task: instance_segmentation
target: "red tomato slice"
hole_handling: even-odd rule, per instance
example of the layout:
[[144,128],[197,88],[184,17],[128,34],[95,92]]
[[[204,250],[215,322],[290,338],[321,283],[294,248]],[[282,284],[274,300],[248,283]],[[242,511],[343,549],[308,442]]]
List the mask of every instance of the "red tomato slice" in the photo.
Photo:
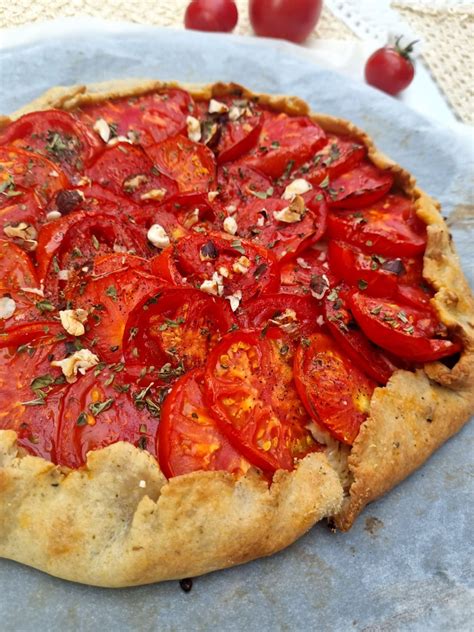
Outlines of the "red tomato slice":
[[70,176],[78,176],[85,166],[89,164],[96,153],[102,149],[102,143],[75,116],[68,112],[54,109],[29,113],[21,117],[9,125],[0,136],[0,145],[12,145],[18,148],[41,154],[57,164]]
[[364,162],[350,170],[344,173],[330,182],[327,189],[328,193],[327,198],[328,202],[331,207],[342,208],[361,208],[373,204],[383,197],[391,189],[393,182],[393,176],[390,172],[381,170],[368,162]]
[[185,90],[173,89],[164,89],[157,93],[119,99],[114,99],[84,107],[76,113],[85,124],[92,128],[100,118],[104,119],[111,128],[111,138],[118,136],[127,137],[133,141],[145,147],[161,141],[186,130],[186,118],[193,109],[193,99]]
[[169,478],[199,470],[209,471],[224,470],[236,475],[243,475],[249,467],[248,463],[232,446],[224,434],[220,431],[216,420],[206,401],[203,390],[203,373],[198,370],[193,370],[180,378],[174,385],[164,402],[158,431],[159,461],[163,473]]
[[84,216],[78,212],[75,216],[76,221],[68,221],[72,215],[57,221],[57,236],[52,236],[49,227],[46,232],[50,236],[47,241],[42,230],[40,234],[41,251],[39,251],[41,273],[47,257],[42,255],[43,249],[49,248],[50,261],[45,278],[45,286],[50,297],[57,301],[67,282],[76,284],[78,274],[90,272],[93,262],[96,257],[111,253],[118,249],[122,252],[144,256],[151,253],[144,232],[132,224],[126,224],[116,221],[113,215],[108,216],[96,214]]
[[332,134],[328,134],[325,146],[316,153],[313,157],[292,173],[292,178],[303,178],[310,182],[314,186],[318,186],[326,177],[335,178],[355,167],[363,160],[366,154],[366,148],[355,139],[348,137],[342,137]]
[[[121,372],[105,369],[99,372],[90,370],[69,387],[66,396],[66,403],[61,413],[57,438],[57,463],[76,469],[84,464],[88,452],[99,449],[120,441],[126,441],[151,453],[156,456],[156,438],[158,422],[147,409],[143,398],[137,397],[139,392],[131,393],[129,386],[121,380]],[[159,411],[159,405],[152,392],[148,392],[147,397],[156,407],[148,404],[149,409]]]
[[378,348],[373,345],[359,328],[353,318],[348,305],[348,288],[339,286],[333,289],[326,298],[324,304],[325,320],[331,334],[341,349],[350,359],[357,366],[369,377],[380,384],[385,385],[393,373],[398,367]]
[[46,212],[56,211],[60,213],[64,216],[74,212],[84,211],[88,213],[107,213],[111,212],[128,221],[131,215],[141,209],[141,205],[137,204],[124,195],[117,194],[92,182],[83,186],[59,191],[48,205]]
[[156,199],[160,201],[177,193],[178,189],[176,182],[158,171],[141,147],[125,143],[120,143],[105,150],[86,171],[86,175],[101,186],[106,188],[117,194],[126,196],[137,202],[146,201]]
[[94,277],[96,277],[116,272],[120,272],[129,269],[138,270],[152,275],[152,271],[150,261],[142,257],[125,253],[112,253],[94,258],[92,273]]
[[352,445],[358,434],[361,425],[367,416],[371,397],[376,384],[362,373],[339,349],[333,340],[325,334],[317,333],[301,343],[296,353],[294,365],[296,388],[307,410],[314,420],[341,442]]
[[426,225],[416,217],[414,206],[410,200],[400,195],[390,194],[371,206],[354,211],[344,211],[331,213],[328,218],[328,233],[331,238],[343,240],[368,252],[376,252],[384,256],[401,257],[407,256],[412,257],[424,253],[426,245]]
[[286,170],[289,174],[293,168],[299,166],[308,160],[326,141],[325,133],[318,125],[305,116],[289,116],[283,113],[263,112],[263,124],[257,147],[247,156],[242,159],[244,164],[258,169],[265,174],[275,178],[285,176]]
[[172,370],[186,370],[204,365],[210,351],[217,343],[233,326],[236,322],[228,303],[220,298],[208,296],[196,290],[186,289],[165,289],[157,295],[156,293],[143,299],[131,312],[127,321],[124,336],[124,355],[127,363],[145,366],[166,367]]
[[391,301],[377,299],[355,292],[351,297],[350,302],[351,310],[357,322],[370,340],[397,356],[416,362],[430,362],[456,353],[462,350],[462,344],[444,339],[436,338],[436,335],[445,333],[446,329],[436,318],[432,312],[419,310],[410,306]]
[[201,122],[202,135],[201,140],[211,147],[217,156],[218,164],[234,161],[251,150],[258,141],[262,125],[262,113],[253,102],[245,99],[223,96],[218,99],[218,103],[224,103],[230,112],[216,113],[208,113],[209,101],[198,102],[197,107]]
[[400,284],[397,289],[397,301],[422,310],[431,311],[431,299],[434,294],[432,289],[423,282],[415,286]]
[[9,333],[8,339],[3,342],[0,352],[0,429],[11,429],[17,432],[19,445],[32,454],[55,461],[55,438],[61,404],[65,391],[65,379],[59,368],[50,366],[52,360],[61,360],[68,355],[67,339],[61,326],[54,323],[39,323],[16,328]]
[[240,207],[252,201],[257,194],[263,197],[273,194],[274,190],[271,179],[267,176],[256,169],[242,164],[230,164],[218,167],[217,175],[218,179],[218,189],[220,193],[216,200],[219,205],[229,213],[235,212]]
[[[318,330],[320,326],[317,321],[321,316],[322,312],[316,300],[309,296],[299,296],[292,294],[267,294],[250,302],[245,307],[241,319],[244,327],[258,330],[262,329],[262,336],[265,331],[268,337],[281,337],[298,342],[301,337],[305,337]],[[274,329],[276,336],[271,335]]]
[[363,290],[367,290],[368,294],[375,296],[384,296],[388,297],[397,295],[398,283],[415,283],[422,280],[422,260],[408,258],[400,259],[388,259],[377,254],[368,255],[364,253],[360,249],[340,241],[330,241],[328,251],[330,268],[338,278]]
[[207,192],[215,187],[216,169],[216,163],[212,151],[204,145],[193,142],[183,135],[177,135],[147,148],[147,154],[159,170],[171,179],[175,180],[181,193],[198,192]]
[[36,194],[38,202],[44,206],[58,190],[65,188],[69,185],[68,179],[58,166],[44,157],[32,152],[8,146],[0,146],[0,206],[8,206],[11,202],[11,198],[18,196],[19,192],[31,190]]
[[158,255],[152,258],[150,262],[153,274],[157,276],[164,284],[175,286],[186,286],[186,279],[182,277],[176,265],[174,250],[172,246],[165,249]]
[[278,219],[278,212],[289,207],[290,201],[276,198],[256,199],[241,209],[236,218],[238,235],[258,243],[270,249],[279,260],[285,260],[297,254],[313,243],[319,240],[325,232],[327,217],[327,206],[323,198],[318,200],[319,195],[312,195],[306,203],[304,214],[298,222],[288,222]]
[[84,338],[101,360],[107,362],[115,362],[120,361],[122,354],[122,343],[125,327],[129,314],[137,303],[141,301],[143,297],[158,291],[161,286],[160,282],[155,278],[135,269],[126,269],[125,271],[117,272],[92,278],[85,283],[79,293],[72,291],[70,295],[66,294],[66,298],[70,300],[74,308],[82,308],[88,310],[89,316]]
[[[248,300],[256,295],[277,290],[279,285],[279,277],[275,255],[268,250],[256,244],[222,233],[210,232],[206,235],[200,234],[192,234],[182,239],[179,243],[176,253],[176,265],[182,275],[187,279],[187,283],[217,296],[229,296],[238,291],[242,292],[242,300]],[[216,272],[220,278],[216,283]]]
[[45,217],[45,212],[42,204],[34,190],[15,191],[20,195],[6,199],[3,203],[2,198],[2,194],[0,194],[0,229],[3,235],[3,228],[7,225],[15,225],[21,222],[25,222],[31,224],[36,228],[40,220]]
[[297,257],[292,258],[289,262],[284,261],[281,267],[281,291],[285,293],[291,293],[305,295],[311,294],[316,300],[321,301],[330,288],[336,284],[336,278],[330,270],[327,258],[327,252],[325,248],[320,250],[309,248],[302,253]]
[[270,473],[278,469],[293,470],[295,460],[312,451],[321,449],[306,428],[309,420],[295,389],[291,369],[281,358],[278,350],[256,333],[249,331],[239,331],[227,335],[214,349],[209,356],[205,378],[207,398],[221,430],[238,451],[253,464]]
[[7,290],[15,290],[22,287],[33,288],[39,288],[39,282],[33,265],[29,257],[20,247],[9,241],[0,239],[0,288]]

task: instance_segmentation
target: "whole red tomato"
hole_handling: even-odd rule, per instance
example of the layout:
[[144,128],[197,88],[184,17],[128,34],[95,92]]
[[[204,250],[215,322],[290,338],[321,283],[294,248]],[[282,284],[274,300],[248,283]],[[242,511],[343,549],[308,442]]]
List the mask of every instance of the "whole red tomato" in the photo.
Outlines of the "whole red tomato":
[[365,78],[367,83],[389,94],[393,95],[397,94],[409,86],[414,77],[415,71],[413,63],[410,57],[415,42],[413,42],[403,49],[400,45],[400,38],[398,38],[394,46],[386,46],[375,51],[369,58],[366,63],[365,70]]
[[192,0],[186,10],[184,19],[186,28],[196,30],[218,32],[230,32],[235,28],[238,18],[238,10],[233,0]]
[[257,35],[285,39],[298,43],[302,42],[310,35],[318,21],[322,10],[323,0],[249,0],[249,15],[252,26]]

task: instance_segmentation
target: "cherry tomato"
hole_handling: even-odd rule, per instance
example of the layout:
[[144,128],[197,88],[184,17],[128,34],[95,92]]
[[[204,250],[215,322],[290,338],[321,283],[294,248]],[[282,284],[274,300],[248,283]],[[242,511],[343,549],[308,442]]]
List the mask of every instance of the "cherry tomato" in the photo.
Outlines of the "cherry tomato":
[[4,342],[0,351],[0,429],[13,429],[18,433],[18,444],[32,454],[55,461],[55,439],[62,399],[65,394],[65,379],[60,369],[51,365],[52,360],[61,360],[69,354],[67,344],[71,342],[60,325],[53,323],[39,323],[32,325],[24,325],[13,330]]
[[182,276],[186,278],[188,283],[204,291],[219,296],[230,296],[241,291],[241,298],[246,301],[255,296],[264,292],[277,291],[279,284],[279,277],[276,259],[271,251],[256,244],[222,233],[209,232],[208,234],[192,234],[182,239],[176,252],[176,265]]
[[339,279],[359,288],[374,296],[396,296],[399,283],[415,283],[422,280],[422,260],[413,258],[395,259],[389,259],[377,254],[368,255],[358,248],[340,241],[330,241],[328,249],[329,264],[332,271]]
[[422,310],[431,310],[431,299],[434,294],[433,290],[423,281],[417,285],[411,285],[399,284],[397,291],[397,300],[403,303]]
[[341,286],[332,290],[326,297],[324,305],[325,320],[331,334],[341,349],[352,361],[359,368],[369,377],[378,383],[385,385],[397,367],[382,351],[370,342],[355,322],[350,311],[347,299],[349,294],[348,288]]
[[285,293],[292,293],[304,295],[312,295],[316,300],[320,301],[330,289],[336,283],[337,279],[331,271],[327,259],[327,248],[321,250],[310,248],[288,261],[284,261],[280,268],[281,274],[281,291]]
[[313,31],[319,19],[323,4],[322,0],[249,0],[249,16],[251,24],[257,35],[267,37],[272,37],[290,40],[297,43],[303,42]]
[[12,145],[16,147],[41,154],[57,164],[69,175],[77,179],[84,166],[90,163],[94,155],[100,151],[102,143],[71,113],[53,109],[29,113],[21,117],[9,125],[0,135],[0,145]]
[[292,116],[282,113],[264,112],[262,128],[257,146],[250,154],[241,159],[241,163],[257,169],[267,175],[275,178],[286,177],[294,167],[298,167],[311,157],[326,141],[326,136],[321,127],[305,116]]
[[365,66],[365,78],[367,83],[391,95],[395,95],[408,87],[411,83],[414,77],[415,71],[414,65],[410,57],[413,47],[414,42],[410,44],[405,48],[400,47],[400,37],[394,47],[390,46],[386,46],[375,51],[368,59]]
[[351,310],[357,322],[370,340],[397,356],[416,362],[430,362],[459,352],[462,348],[460,343],[434,337],[439,334],[446,334],[446,329],[430,311],[424,311],[393,301],[383,300],[366,296],[360,293],[355,293],[351,296],[350,303]]
[[224,470],[237,475],[243,475],[250,465],[232,446],[227,438],[220,430],[213,413],[209,408],[203,390],[203,372],[198,370],[193,370],[180,378],[167,396],[163,406],[158,433],[159,459],[160,467],[167,478],[199,470]]
[[278,469],[293,469],[295,460],[319,448],[306,428],[309,420],[295,389],[291,368],[280,359],[278,351],[274,351],[270,342],[263,339],[255,332],[239,331],[227,335],[210,354],[206,371],[206,395],[221,430],[235,447],[253,464],[270,473]]
[[127,363],[158,367],[169,366],[171,370],[186,370],[204,365],[210,351],[217,343],[232,327],[236,322],[228,302],[220,298],[209,296],[196,290],[188,289],[165,289],[161,292],[146,297],[130,312],[124,332],[124,355]]
[[287,222],[283,216],[280,220],[278,214],[290,206],[290,201],[277,198],[255,199],[241,209],[237,216],[237,235],[246,238],[269,248],[279,260],[285,260],[301,252],[307,247],[321,238],[326,229],[327,209],[323,196],[314,195],[309,197],[309,201],[303,205],[304,211],[296,221]]
[[90,370],[68,388],[66,396],[67,405],[62,409],[57,436],[57,452],[56,459],[58,464],[74,468],[84,465],[88,452],[102,448],[119,441],[127,441],[150,452],[156,457],[156,435],[159,421],[151,415],[149,409],[159,411],[159,404],[155,400],[153,391],[145,395],[154,405],[147,406],[143,398],[137,397],[139,392],[132,393],[121,377],[121,372],[106,368],[99,372]]
[[158,171],[145,153],[143,149],[138,146],[125,143],[120,143],[110,148],[106,149],[86,171],[86,175],[99,184],[117,194],[128,196],[136,202],[145,201],[156,199],[160,201],[177,193],[178,187],[175,181]]
[[126,138],[145,147],[186,131],[186,118],[195,106],[189,93],[180,89],[172,88],[160,90],[151,94],[128,98],[114,99],[84,107],[76,113],[89,128],[97,127],[97,121],[102,119],[108,124],[110,140],[117,137]]
[[368,252],[376,252],[385,256],[400,257],[407,256],[412,257],[423,253],[426,246],[426,225],[416,215],[413,203],[409,199],[397,194],[389,194],[371,206],[353,211],[346,211],[332,212],[328,218],[328,235],[334,239],[341,239]]
[[236,26],[238,19],[238,12],[236,4],[233,0],[192,0],[187,7],[185,14],[184,21],[186,29],[215,32],[231,32]]
[[137,303],[144,297],[158,291],[161,286],[160,282],[154,277],[134,269],[127,269],[120,272],[115,272],[86,280],[79,293],[73,288],[70,296],[66,295],[74,308],[86,309],[89,313],[84,340],[90,344],[92,349],[102,361],[111,362],[116,362],[120,360],[122,355],[122,343],[126,322],[129,314]]
[[362,373],[339,349],[333,340],[326,335],[318,333],[302,341],[296,353],[294,365],[296,388],[307,410],[317,424],[326,429],[339,441],[351,445],[357,436],[361,425],[367,416],[371,397],[376,384]]
[[391,189],[393,182],[393,175],[389,172],[380,170],[369,162],[363,162],[330,182],[326,188],[328,203],[331,207],[340,208],[360,208],[373,204],[383,197]]
[[181,193],[196,192],[207,192],[215,186],[216,165],[213,152],[204,145],[196,143],[181,135],[177,135],[147,148],[147,154],[159,170],[171,179],[175,180]]

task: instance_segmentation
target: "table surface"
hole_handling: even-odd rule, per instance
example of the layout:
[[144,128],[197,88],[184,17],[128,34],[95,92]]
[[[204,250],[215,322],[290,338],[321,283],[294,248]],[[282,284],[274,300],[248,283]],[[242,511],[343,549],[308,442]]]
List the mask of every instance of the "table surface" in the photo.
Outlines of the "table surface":
[[[389,494],[366,509],[350,532],[333,534],[319,524],[302,539],[278,555],[197,579],[192,592],[185,596],[175,582],[118,591],[92,588],[64,582],[8,561],[0,559],[0,626],[2,632],[71,629],[89,632],[97,629],[138,630],[260,630],[383,631],[470,630],[473,605],[472,529],[473,511],[471,481],[474,428],[471,424],[440,449],[423,467]],[[102,80],[115,77],[142,76],[189,81],[237,80],[261,91],[296,94],[306,99],[314,109],[346,117],[365,128],[383,150],[414,173],[423,187],[443,203],[444,213],[451,216],[451,227],[466,270],[472,281],[472,235],[459,210],[472,202],[469,178],[473,163],[472,148],[464,135],[424,118],[401,103],[368,87],[316,65],[299,47],[260,40],[142,27],[103,29],[101,25],[90,24],[74,33],[53,33],[0,50],[0,75],[10,89],[0,94],[0,112],[15,109],[51,85]]]

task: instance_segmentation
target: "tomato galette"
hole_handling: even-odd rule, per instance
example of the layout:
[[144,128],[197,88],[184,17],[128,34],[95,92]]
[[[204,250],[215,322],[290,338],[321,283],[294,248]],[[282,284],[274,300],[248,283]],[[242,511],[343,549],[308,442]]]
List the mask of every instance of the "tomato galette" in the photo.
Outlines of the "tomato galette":
[[124,586],[192,576],[267,555],[287,546],[323,517],[346,530],[366,504],[400,482],[467,421],[474,408],[474,303],[437,203],[419,190],[408,173],[376,151],[369,138],[347,121],[311,113],[300,99],[253,94],[237,85],[187,86],[141,81],[55,89],[0,124],[0,554],[74,581],[106,586]]

